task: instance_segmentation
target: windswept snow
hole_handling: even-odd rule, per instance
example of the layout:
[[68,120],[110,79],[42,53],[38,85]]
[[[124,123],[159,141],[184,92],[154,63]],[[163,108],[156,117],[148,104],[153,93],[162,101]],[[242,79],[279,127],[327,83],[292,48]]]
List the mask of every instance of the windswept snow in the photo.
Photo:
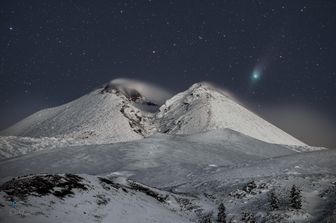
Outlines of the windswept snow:
[[141,111],[134,106],[128,98],[117,91],[110,93],[102,93],[100,89],[64,105],[58,107],[42,110],[21,121],[3,132],[4,135],[10,135],[32,137],[42,137],[73,138],[80,140],[92,139],[93,143],[115,142],[126,141],[143,138],[147,134],[143,126],[149,117],[146,116],[147,113]]
[[157,117],[158,128],[160,132],[175,134],[188,134],[215,129],[219,129],[228,128],[263,141],[279,144],[298,145],[305,145],[305,144],[286,133],[248,110],[236,102],[223,92],[205,83],[197,83],[186,91],[178,94],[169,100],[161,107]]

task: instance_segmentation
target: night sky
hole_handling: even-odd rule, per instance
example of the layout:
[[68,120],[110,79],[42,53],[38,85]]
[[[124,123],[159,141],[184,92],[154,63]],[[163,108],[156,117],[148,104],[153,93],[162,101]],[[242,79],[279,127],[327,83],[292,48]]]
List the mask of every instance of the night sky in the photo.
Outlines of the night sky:
[[336,117],[336,30],[336,2],[332,0],[287,1],[267,0],[196,1],[172,0],[168,1],[152,0],[142,1],[94,0],[90,1],[78,0],[56,1],[40,0],[28,1],[2,0],[0,4],[0,58],[0,130],[40,109],[65,103],[79,97],[104,83],[116,78],[122,77],[147,81],[165,87],[173,93],[184,90],[194,83],[201,81],[210,81],[232,92],[239,100],[258,114],[309,144],[336,147]]

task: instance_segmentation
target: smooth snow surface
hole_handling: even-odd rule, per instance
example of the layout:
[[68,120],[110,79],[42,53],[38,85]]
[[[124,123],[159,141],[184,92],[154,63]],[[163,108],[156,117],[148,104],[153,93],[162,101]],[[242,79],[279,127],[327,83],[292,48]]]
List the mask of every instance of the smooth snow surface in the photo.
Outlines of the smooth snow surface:
[[[199,167],[197,166],[207,166],[212,163],[219,166],[232,165],[238,162],[242,164],[271,157],[288,155],[297,153],[297,152],[285,146],[273,144],[269,144],[241,134],[232,130],[226,129],[224,130],[215,130],[210,132],[193,135],[178,135],[174,136],[164,135],[158,135],[135,141],[102,145],[62,147],[28,154],[17,158],[6,160],[0,163],[0,178],[11,177],[39,172],[46,173],[61,173],[65,171],[72,173],[77,173],[100,174],[116,171],[121,168],[128,171],[140,171],[143,169],[147,171],[158,166],[164,166],[163,171],[169,171],[162,175],[173,174],[176,178],[183,172],[183,165],[192,165],[196,171]],[[166,179],[170,181],[170,176]],[[161,184],[164,179],[160,180]],[[183,173],[181,176],[184,179]]]

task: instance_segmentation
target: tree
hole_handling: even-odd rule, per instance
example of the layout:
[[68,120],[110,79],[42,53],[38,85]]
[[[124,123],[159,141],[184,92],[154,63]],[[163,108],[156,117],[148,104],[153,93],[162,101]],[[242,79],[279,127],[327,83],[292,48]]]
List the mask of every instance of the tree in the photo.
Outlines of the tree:
[[301,209],[302,207],[302,201],[301,190],[295,185],[293,185],[290,192],[290,204],[292,208],[297,209]]
[[217,222],[218,221],[220,223],[226,223],[226,215],[225,210],[226,210],[224,205],[225,204],[221,203],[218,208]]
[[275,210],[279,209],[279,200],[277,196],[274,191],[272,191],[269,198],[270,206],[271,206],[271,210]]

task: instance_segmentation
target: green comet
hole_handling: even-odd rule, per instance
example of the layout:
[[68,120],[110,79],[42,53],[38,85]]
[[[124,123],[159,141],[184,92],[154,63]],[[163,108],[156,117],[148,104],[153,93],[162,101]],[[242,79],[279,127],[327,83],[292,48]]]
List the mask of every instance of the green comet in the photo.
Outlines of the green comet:
[[260,79],[260,74],[257,72],[253,72],[252,77],[253,80],[257,80]]

